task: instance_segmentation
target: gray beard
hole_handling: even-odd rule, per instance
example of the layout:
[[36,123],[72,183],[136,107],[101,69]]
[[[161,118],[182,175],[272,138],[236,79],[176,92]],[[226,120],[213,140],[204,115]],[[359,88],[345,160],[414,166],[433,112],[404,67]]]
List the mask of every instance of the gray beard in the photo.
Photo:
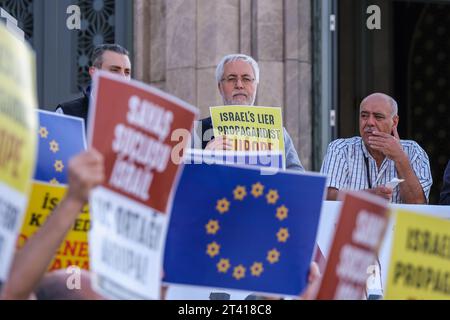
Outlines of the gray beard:
[[255,95],[252,100],[251,103],[243,103],[245,104],[234,102],[233,100],[229,101],[228,101],[223,97],[222,97],[224,105],[228,106],[229,105],[244,105],[253,106],[256,98],[256,95]]

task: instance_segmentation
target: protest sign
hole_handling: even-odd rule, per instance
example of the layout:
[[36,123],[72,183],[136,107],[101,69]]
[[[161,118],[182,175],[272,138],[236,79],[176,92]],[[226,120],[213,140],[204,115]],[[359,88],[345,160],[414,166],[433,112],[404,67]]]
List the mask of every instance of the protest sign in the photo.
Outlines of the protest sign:
[[284,161],[285,161],[284,147],[284,137],[281,108],[275,107],[247,106],[220,106],[210,107],[210,110],[214,133],[214,136],[221,136],[225,135],[232,139],[233,146],[233,150],[238,151],[277,151],[282,152]]
[[333,239],[324,274],[318,294],[317,299],[335,300],[350,299],[364,299],[366,292],[366,284],[371,275],[367,270],[372,270],[370,266],[376,264],[377,258],[377,252],[382,240],[386,227],[388,219],[387,214],[388,206],[388,202],[366,193],[346,193],[344,199],[339,216],[339,220]]
[[324,194],[326,177],[315,174],[302,174],[292,171],[286,171],[269,176],[261,176],[258,167],[244,167],[217,165],[196,164],[185,166],[176,194],[167,236],[164,266],[165,276],[164,281],[171,284],[235,289],[262,293],[268,295],[298,296],[306,286]]
[[22,223],[32,176],[35,164],[36,150],[36,137],[34,133],[36,126],[36,115],[34,111],[37,104],[37,100],[35,84],[35,57],[31,48],[13,35],[0,22],[0,281],[5,280],[8,275],[14,252],[18,233]]
[[[38,138],[38,157],[34,177],[23,224],[17,245],[21,248],[33,234],[38,231],[66,193],[68,180],[68,163],[71,158],[86,149],[86,144],[84,124],[84,120],[80,118],[40,110],[37,111],[39,122],[38,129],[35,134]],[[86,205],[63,241],[53,260],[49,266],[49,271],[74,266],[89,270],[87,235],[90,227],[90,218],[87,205]]]
[[90,199],[93,227],[90,233],[90,255],[91,267],[95,275],[93,281],[94,289],[106,297],[124,299],[158,299],[160,292],[162,257],[168,218],[166,214],[170,209],[172,192],[179,172],[182,159],[179,153],[186,146],[196,113],[196,109],[184,102],[157,89],[136,81],[127,81],[114,75],[99,72],[94,79],[93,98],[90,108],[88,132],[90,144],[105,157],[105,183],[93,191]]
[[283,163],[283,154],[278,151],[262,151],[258,152],[250,151],[247,152],[243,151],[212,150],[211,150],[187,149],[184,155],[184,164],[199,164],[203,163],[208,164],[222,164],[244,166],[242,165],[261,166],[261,174],[272,174],[278,171],[270,169],[282,169]]
[[390,260],[385,293],[385,299],[450,299],[450,221],[439,218],[399,208],[394,214],[395,223]]

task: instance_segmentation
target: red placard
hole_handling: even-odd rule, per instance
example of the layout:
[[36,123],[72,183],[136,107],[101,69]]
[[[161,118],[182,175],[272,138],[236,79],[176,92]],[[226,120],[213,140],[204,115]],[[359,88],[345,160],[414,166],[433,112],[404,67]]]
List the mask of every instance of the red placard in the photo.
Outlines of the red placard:
[[338,223],[326,267],[318,294],[317,299],[335,300],[352,299],[361,299],[365,297],[366,282],[370,275],[367,271],[370,265],[376,263],[378,249],[385,232],[388,220],[387,212],[388,208],[388,202],[380,198],[361,192],[357,193],[349,193],[345,194]]
[[[189,141],[189,135],[198,109],[172,96],[157,89],[134,80],[128,81],[117,76],[102,72],[97,72],[94,78],[93,93],[89,114],[88,134],[90,145],[102,153],[105,159],[105,178],[104,187],[137,201],[162,213],[167,213],[169,200],[177,175],[181,163],[180,152]],[[174,139],[170,138],[175,131]]]

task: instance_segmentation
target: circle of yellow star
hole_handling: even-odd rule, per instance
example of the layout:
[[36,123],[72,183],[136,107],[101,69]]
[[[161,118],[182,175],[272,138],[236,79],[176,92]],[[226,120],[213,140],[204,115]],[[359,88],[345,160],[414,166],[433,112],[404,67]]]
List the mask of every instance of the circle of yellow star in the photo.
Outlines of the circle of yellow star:
[[263,194],[264,186],[260,183],[258,182],[252,185],[252,189],[251,194],[256,198],[257,198]]
[[49,143],[50,147],[50,150],[54,153],[58,152],[59,150],[59,144],[54,140],[53,140]]
[[48,134],[48,131],[46,127],[40,127],[39,132],[39,136],[40,134],[41,138],[47,138]]
[[245,273],[246,271],[245,267],[241,265],[240,265],[236,267],[235,267],[233,272],[233,276],[236,280],[240,280],[240,279],[245,277]]
[[49,183],[52,184],[56,185],[59,184],[59,183],[56,178],[54,178],[50,180]]
[[280,228],[280,229],[276,235],[278,239],[279,242],[286,242],[288,237],[289,237],[289,233],[287,228]]
[[217,201],[216,210],[217,210],[222,214],[228,211],[229,210],[230,202],[225,198],[224,198]]
[[277,190],[275,190],[271,189],[266,196],[268,204],[275,204],[279,197]]
[[256,262],[254,262],[250,269],[251,269],[251,274],[254,276],[260,276],[264,269],[262,263]]
[[280,252],[275,249],[273,249],[268,252],[267,259],[271,264],[278,262],[279,260]]
[[64,167],[63,162],[60,160],[56,160],[54,164],[54,167],[57,172],[62,172]]
[[213,242],[207,245],[207,255],[208,255],[212,258],[217,255],[219,254],[220,246],[220,245],[215,242]]
[[288,208],[283,205],[277,208],[276,217],[281,221],[287,218],[288,214]]
[[217,232],[220,228],[219,226],[219,222],[216,220],[209,220],[208,224],[205,225],[207,234],[213,234],[213,235],[217,233]]
[[230,263],[228,259],[224,259],[222,258],[217,264],[217,268],[220,273],[226,273],[230,267]]
[[244,198],[247,194],[246,190],[244,186],[237,186],[233,192],[235,201],[236,200],[243,200]]

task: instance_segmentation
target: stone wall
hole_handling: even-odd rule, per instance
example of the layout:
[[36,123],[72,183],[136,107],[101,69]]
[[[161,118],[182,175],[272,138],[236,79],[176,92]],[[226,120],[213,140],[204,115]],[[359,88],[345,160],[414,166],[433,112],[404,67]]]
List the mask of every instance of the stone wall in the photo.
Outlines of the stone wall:
[[203,118],[209,115],[209,106],[222,104],[214,74],[216,65],[224,55],[232,53],[243,53],[251,55],[258,61],[261,71],[256,104],[267,106],[279,106],[283,108],[284,123],[293,140],[304,166],[310,170],[312,163],[312,88],[311,0],[222,0],[218,1],[204,0],[134,0],[134,77],[156,86],[185,100],[199,108]]

